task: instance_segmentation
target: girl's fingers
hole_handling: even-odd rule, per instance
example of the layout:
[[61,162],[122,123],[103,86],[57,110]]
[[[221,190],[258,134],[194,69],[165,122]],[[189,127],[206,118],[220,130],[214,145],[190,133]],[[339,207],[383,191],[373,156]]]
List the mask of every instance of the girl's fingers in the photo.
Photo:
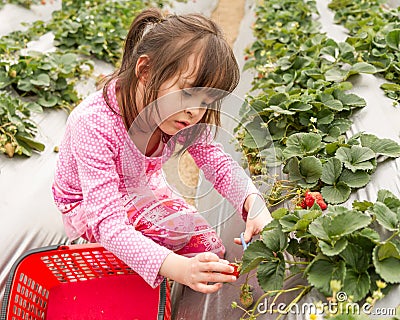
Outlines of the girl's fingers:
[[232,273],[234,270],[234,268],[228,264],[223,263],[219,262],[209,262],[205,263],[202,263],[199,267],[199,271],[204,272],[219,272]]
[[200,292],[205,293],[213,293],[217,291],[222,287],[222,283],[207,284],[205,283],[198,283],[193,289]]
[[205,252],[200,254],[199,254],[196,256],[200,262],[204,262],[219,261],[220,258],[215,254],[211,252]]
[[199,282],[208,283],[216,283],[233,282],[237,280],[238,279],[234,276],[230,274],[225,274],[217,272],[202,272],[200,275]]

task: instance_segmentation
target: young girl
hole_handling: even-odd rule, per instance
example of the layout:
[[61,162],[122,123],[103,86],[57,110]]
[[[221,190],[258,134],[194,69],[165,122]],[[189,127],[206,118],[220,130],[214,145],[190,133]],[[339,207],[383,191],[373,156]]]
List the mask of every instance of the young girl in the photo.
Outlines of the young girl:
[[100,244],[120,258],[154,287],[167,277],[201,292],[208,293],[217,291],[224,282],[232,282],[237,279],[229,274],[234,270],[223,257],[225,249],[217,235],[197,211],[169,189],[162,177],[161,164],[169,157],[176,146],[173,138],[179,136],[178,141],[191,155],[208,180],[212,181],[214,186],[246,219],[245,240],[249,242],[252,236],[258,234],[271,218],[257,190],[242,168],[216,144],[210,142],[208,124],[219,125],[220,98],[234,90],[238,82],[239,72],[233,53],[216,24],[207,18],[197,14],[163,16],[159,10],[148,9],[140,13],[133,22],[127,36],[121,66],[105,83],[103,89],[87,97],[70,115],[60,150],[53,188],[55,202],[62,214],[67,234],[72,240],[81,237]]

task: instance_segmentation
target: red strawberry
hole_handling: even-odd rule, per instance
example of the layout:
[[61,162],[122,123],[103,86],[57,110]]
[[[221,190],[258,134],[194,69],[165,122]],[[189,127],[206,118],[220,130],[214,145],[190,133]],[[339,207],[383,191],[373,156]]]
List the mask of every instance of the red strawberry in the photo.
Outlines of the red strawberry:
[[324,201],[323,199],[319,199],[318,198],[317,203],[320,207],[323,211],[324,210],[327,209],[327,205]]
[[222,272],[222,274],[231,275],[236,276],[234,277],[238,278],[240,274],[239,265],[236,263],[230,263],[228,264],[234,268],[234,271],[232,273],[228,273]]
[[301,208],[303,209],[307,209],[307,206],[305,202],[305,199],[303,199],[300,204]]
[[311,193],[307,191],[305,194],[305,203],[307,207],[312,207],[313,203],[314,205],[315,199]]
[[302,205],[303,209],[303,201],[304,203],[304,205],[309,208],[309,207],[313,207],[315,200],[322,210],[325,210],[327,207],[327,205],[324,200],[320,192],[314,192],[306,191],[304,200],[303,199]]

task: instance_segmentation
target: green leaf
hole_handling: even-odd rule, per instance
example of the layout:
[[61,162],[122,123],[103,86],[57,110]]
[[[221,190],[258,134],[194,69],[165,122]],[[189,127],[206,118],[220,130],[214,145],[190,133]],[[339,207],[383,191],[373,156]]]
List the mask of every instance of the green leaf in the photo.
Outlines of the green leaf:
[[288,105],[288,109],[292,111],[302,112],[307,111],[311,109],[312,109],[312,105],[305,103],[304,103],[300,101],[294,101]]
[[35,79],[31,79],[30,82],[32,84],[38,86],[49,86],[50,84],[50,78],[47,74],[41,73]]
[[17,88],[22,91],[29,92],[33,90],[33,86],[30,81],[29,79],[21,79],[18,81]]
[[400,254],[399,250],[395,244],[391,242],[387,242],[379,246],[379,248],[377,256],[378,260],[381,261],[388,258],[392,257],[398,259],[400,259]]
[[376,219],[379,223],[381,225],[388,230],[393,231],[394,231],[398,230],[399,226],[398,227],[399,221],[396,213],[389,209],[384,203],[377,201],[369,211],[370,211],[374,214],[375,214]]
[[285,232],[290,232],[295,230],[295,226],[298,221],[299,221],[299,217],[293,214],[291,214],[289,213],[280,219],[279,221],[282,227],[282,230]]
[[48,108],[56,106],[58,103],[58,98],[56,96],[52,95],[51,95],[47,97],[40,97],[37,101],[37,103],[44,107]]
[[383,260],[379,260],[379,252],[382,246],[376,246],[373,251],[373,263],[375,267],[376,271],[381,277],[385,281],[389,283],[396,283],[400,282],[400,260],[395,257],[389,257]]
[[309,227],[309,230],[311,234],[320,239],[333,243],[339,240],[344,236],[352,233],[357,230],[368,226],[371,221],[371,217],[360,212],[352,210],[348,210],[342,213],[334,215],[325,215],[318,218],[311,223]]
[[322,147],[322,139],[321,135],[313,133],[295,133],[288,137],[286,144],[286,148],[283,152],[284,156],[288,159],[294,156],[303,156],[312,155],[318,152]]
[[354,145],[350,148],[346,147],[340,147],[336,152],[336,157],[343,162],[345,167],[350,170],[354,172],[358,170],[366,170],[373,169],[373,164],[367,160],[375,159],[375,154],[370,148],[357,146],[358,145]]
[[358,231],[358,233],[359,235],[372,241],[373,243],[378,244],[380,241],[380,236],[378,232],[370,228],[365,228],[363,229]]
[[45,147],[45,145],[32,139],[32,138],[24,136],[20,134],[18,134],[14,137],[18,140],[19,143],[23,142],[32,149],[35,150],[40,151],[44,151]]
[[348,243],[347,239],[346,238],[342,238],[337,241],[333,243],[328,243],[322,240],[318,241],[319,246],[321,249],[322,253],[326,255],[327,256],[333,256],[337,255],[345,249]]
[[321,176],[322,172],[322,165],[320,160],[313,156],[308,156],[310,157],[305,157],[299,161],[299,169],[300,173],[307,183],[313,183],[318,181]]
[[369,74],[373,74],[377,72],[376,68],[372,65],[368,63],[364,62],[360,62],[355,64],[351,67],[350,72],[351,74],[360,73]]
[[363,147],[367,147],[374,151],[376,154],[383,155],[390,157],[400,157],[400,145],[396,142],[392,140],[388,139],[381,139],[371,134],[362,134],[360,137],[360,142]]
[[365,298],[369,291],[371,285],[370,280],[369,273],[365,272],[360,273],[352,269],[347,269],[345,278],[342,290],[348,294],[349,296],[353,296],[353,302],[357,302]]
[[279,220],[280,219],[284,216],[289,212],[288,209],[284,208],[280,208],[275,210],[271,213],[271,216],[275,219]]
[[32,112],[38,113],[42,113],[43,112],[43,108],[38,104],[33,102],[29,102],[31,103],[28,103],[26,107]]
[[339,159],[332,157],[334,158],[329,158],[327,162],[323,164],[322,168],[322,172],[321,179],[324,183],[333,185],[339,177],[342,171],[342,163]]
[[352,122],[352,121],[348,119],[344,119],[338,118],[340,119],[336,119],[332,122],[331,126],[338,127],[340,130],[341,134],[345,133],[350,129]]
[[357,95],[352,93],[348,94],[340,90],[341,91],[335,91],[335,95],[337,99],[341,101],[343,105],[347,106],[358,107],[362,107],[366,106],[366,102],[365,99],[362,98]]
[[284,115],[293,115],[297,112],[293,111],[292,111],[285,109],[284,109],[278,106],[272,105],[271,107],[270,105],[268,109],[274,111],[272,112]]
[[398,220],[400,220],[399,212],[400,206],[400,201],[398,198],[394,197],[386,197],[383,202],[389,209],[395,213],[397,213]]
[[262,120],[258,117],[256,117],[251,123],[247,124],[245,128],[246,130],[245,136],[242,143],[245,147],[257,149],[265,147],[267,144],[271,142],[271,138],[270,137],[267,129],[263,127],[262,126]]
[[[312,160],[307,159],[307,160],[302,162],[297,159],[297,157],[292,157],[294,158],[289,159],[283,169],[283,172],[289,174],[289,180],[294,181],[300,186],[304,188],[312,188],[318,183],[318,179],[322,171],[322,167],[318,159],[319,165],[314,169],[311,165],[316,163]],[[301,163],[303,165],[300,167]],[[306,175],[304,177],[303,173]]]
[[[377,201],[382,202],[386,204],[386,200],[389,198],[400,200],[390,191],[385,189],[378,190]],[[400,207],[400,204],[399,205]]]
[[353,172],[347,169],[345,169],[340,176],[339,181],[343,182],[347,185],[352,188],[359,188],[363,187],[369,183],[370,179],[370,175],[364,171],[359,171]]
[[[295,224],[292,229],[292,231],[306,231],[310,223],[313,221],[322,214],[322,211],[319,206],[315,203],[314,204],[310,210],[300,210],[296,211],[299,214],[300,218]],[[311,210],[311,209],[315,207],[317,207],[317,209],[315,210]]]
[[285,270],[285,262],[283,254],[281,252],[277,252],[277,257],[272,260],[263,263],[258,266],[257,271],[257,276],[258,282],[260,286],[265,292],[274,290],[278,290],[282,289],[283,285]]
[[337,111],[341,111],[345,109],[345,108],[340,100],[330,100],[325,102],[324,101],[324,105],[330,109]]
[[321,193],[326,202],[330,203],[331,204],[339,204],[345,202],[349,197],[351,193],[351,188],[343,182],[339,182],[332,186],[325,186],[321,189]]
[[392,91],[400,91],[400,86],[399,84],[391,83],[385,83],[381,85],[380,88],[385,90]]
[[60,58],[61,63],[65,66],[74,65],[75,65],[76,61],[77,61],[78,57],[76,54],[70,53],[66,53],[68,54],[63,54]]
[[340,261],[336,262],[330,260],[320,259],[314,259],[311,263],[307,271],[307,276],[308,282],[314,286],[322,292],[326,296],[330,296],[332,293],[330,286],[330,280],[338,280],[342,283],[344,282],[345,274],[346,269],[344,261]]
[[373,207],[373,203],[368,201],[359,201],[355,200],[354,202],[353,200],[352,207],[355,211],[356,210],[363,212],[364,212],[370,208],[372,205]]
[[348,266],[360,273],[366,272],[369,267],[370,261],[370,254],[366,254],[362,247],[358,245],[351,242],[349,242],[345,249],[340,253],[340,255]]
[[325,80],[328,81],[336,82],[340,82],[344,81],[347,77],[348,75],[348,71],[337,68],[332,68],[325,72]]
[[400,51],[400,29],[394,29],[387,33],[385,38],[387,45],[387,46],[397,51]]
[[271,106],[277,106],[284,102],[288,100],[288,95],[285,93],[276,93],[278,94],[273,94],[268,101],[268,105]]
[[276,253],[277,252],[285,250],[288,244],[287,235],[282,231],[282,227],[279,223],[275,228],[263,231],[262,234],[262,238],[265,245],[271,250]]
[[241,274],[247,273],[255,268],[259,265],[261,261],[266,260],[270,260],[274,257],[272,251],[266,247],[263,241],[257,240],[250,243],[247,248],[244,252],[242,262]]

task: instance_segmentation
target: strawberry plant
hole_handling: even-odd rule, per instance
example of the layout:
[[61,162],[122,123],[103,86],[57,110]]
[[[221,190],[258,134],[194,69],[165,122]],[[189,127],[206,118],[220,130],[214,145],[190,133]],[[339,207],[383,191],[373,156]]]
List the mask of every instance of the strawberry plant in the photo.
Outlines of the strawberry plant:
[[[314,287],[328,298],[341,289],[356,303],[372,295],[377,289],[377,281],[388,284],[383,292],[387,292],[392,285],[400,283],[400,275],[398,271],[400,267],[400,199],[387,190],[380,190],[375,203],[354,201],[351,209],[341,206],[329,206],[323,215],[321,208],[316,203],[310,208],[305,210],[299,207],[292,211],[282,208],[275,210],[272,214],[274,220],[265,227],[261,234],[262,239],[251,242],[243,254],[241,274],[245,274],[255,269],[259,285],[265,292],[254,305],[253,309],[246,311],[244,319],[253,319],[257,312],[257,306],[266,297],[280,296],[289,290],[282,287],[289,271],[291,275],[300,274],[306,281],[305,285],[290,289],[300,292],[294,300],[298,301]],[[339,289],[332,288],[333,280],[338,283]]]
[[0,9],[7,3],[18,5],[29,9],[31,6],[32,5],[42,4],[43,0],[5,0],[1,2],[0,3]]
[[40,53],[23,56],[19,56],[17,63],[4,61],[0,63],[0,89],[4,89],[10,86],[21,96],[34,96],[34,100],[43,107],[48,107],[63,106],[69,109],[78,102],[79,98],[74,88],[74,83],[81,75],[88,74],[93,70],[93,64],[89,61],[80,59],[76,54],[63,54],[58,52],[42,54]]
[[[0,64],[0,90],[12,92],[19,105],[26,105],[26,99],[45,108],[61,107],[70,110],[81,100],[74,87],[78,79],[91,75],[95,63],[82,55],[94,57],[116,64],[120,57],[125,36],[134,15],[142,9],[148,6],[154,6],[163,7],[168,1],[157,0],[141,1],[134,0],[126,1],[112,1],[98,0],[96,1],[62,1],[62,10],[53,13],[53,19],[48,22],[37,21],[29,25],[27,31],[16,31],[0,38],[0,53],[2,57]],[[15,128],[19,127],[20,123],[15,116],[9,119],[1,118],[0,126],[5,130],[11,126],[12,130],[2,137],[1,152],[11,155],[17,154],[30,155],[32,149],[39,150],[43,148],[30,141],[31,146],[18,142],[23,138],[14,139]],[[27,44],[50,31],[55,34],[55,43],[58,51],[49,53],[27,52],[21,53],[21,49],[27,49]],[[38,5],[39,1],[11,0],[7,2],[29,6],[34,3]],[[24,114],[24,121],[28,121],[30,114]],[[39,3],[45,4],[44,0]]]
[[391,82],[381,85],[387,96],[395,101],[394,105],[400,103],[400,25],[398,13],[398,9],[392,8],[378,0],[357,1],[341,0],[334,0],[329,3],[329,8],[335,11],[334,22],[343,24],[349,31],[350,35],[345,42],[353,46],[363,60],[374,66],[379,74]]
[[8,94],[0,92],[0,152],[6,154],[11,158],[16,154],[30,156],[34,150],[37,151],[44,151],[44,145],[34,139],[37,133],[37,126],[30,118],[32,112],[41,112],[41,108],[38,104],[31,102],[24,102],[12,97]]
[[103,0],[78,2],[69,0],[62,2],[62,10],[58,11],[54,13],[52,22],[48,24],[46,28],[55,34],[55,45],[62,50],[71,50],[89,56],[93,56],[98,59],[115,64],[118,62],[122,53],[122,46],[133,17],[144,8],[151,6],[163,7],[167,1],[157,1],[121,0],[109,2]]
[[[364,62],[360,53],[348,42],[337,42],[319,32],[319,23],[312,18],[318,14],[314,1],[279,1],[275,0],[262,3],[256,10],[257,19],[254,25],[254,32],[257,39],[248,50],[248,58],[245,66],[256,70],[259,74],[253,81],[252,92],[257,92],[256,97],[248,93],[247,102],[241,113],[243,125],[237,128],[237,136],[246,155],[251,173],[260,181],[272,182],[267,191],[267,201],[269,205],[275,205],[293,197],[296,204],[303,195],[305,190],[320,191],[327,202],[333,204],[343,203],[348,199],[352,190],[363,187],[369,182],[370,176],[376,169],[379,157],[394,158],[400,156],[400,145],[394,141],[363,133],[347,138],[347,133],[352,124],[351,116],[366,105],[366,100],[350,92],[352,85],[348,80],[352,75],[362,73],[376,73],[378,69],[372,63]],[[282,166],[285,180],[271,179],[268,168]]]
[[[245,311],[243,319],[255,319],[258,315],[257,307],[266,296],[273,302],[283,294],[297,292],[297,297],[287,305],[288,310],[312,289],[316,289],[328,299],[334,299],[338,290],[344,290],[356,302],[367,300],[374,302],[394,284],[400,283],[400,278],[396,269],[400,267],[399,210],[400,200],[387,190],[380,191],[375,203],[354,201],[352,209],[338,205],[347,201],[352,191],[367,185],[380,162],[400,156],[400,145],[395,141],[364,132],[349,134],[353,115],[366,105],[366,100],[352,92],[351,76],[362,73],[382,75],[393,83],[383,85],[393,91],[390,97],[396,100],[398,80],[398,12],[385,9],[386,27],[362,15],[374,15],[374,10],[356,10],[345,17],[348,24],[362,26],[363,31],[343,42],[337,42],[320,32],[315,1],[271,0],[258,2],[254,27],[255,41],[245,52],[245,68],[253,70],[256,75],[241,111],[242,120],[235,132],[248,161],[249,169],[255,181],[264,191],[267,205],[275,206],[291,198],[293,203],[272,213],[274,220],[263,230],[261,239],[250,244],[243,257],[241,275],[256,269],[257,282],[266,293],[247,310],[236,304]],[[373,1],[355,2],[336,0],[337,9],[343,12],[350,7],[366,6]],[[298,275],[305,279],[304,285],[283,289],[286,279]],[[389,285],[385,288],[377,287],[383,281]],[[282,170],[275,176],[271,174],[277,169]],[[377,48],[371,51],[371,40]]]

